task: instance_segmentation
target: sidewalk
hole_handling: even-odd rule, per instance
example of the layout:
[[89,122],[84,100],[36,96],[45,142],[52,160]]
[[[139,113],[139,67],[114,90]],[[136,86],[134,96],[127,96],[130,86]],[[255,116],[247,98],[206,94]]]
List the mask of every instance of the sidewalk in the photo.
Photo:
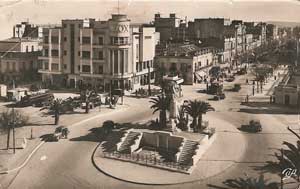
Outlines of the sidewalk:
[[[43,111],[39,111],[39,108],[27,107],[19,110],[30,116],[30,121],[31,125],[22,127],[20,128],[16,128],[16,147],[19,149],[16,149],[16,154],[13,154],[13,149],[6,150],[6,146],[7,134],[3,132],[0,136],[0,171],[4,171],[13,169],[21,165],[25,161],[28,156],[41,141],[40,137],[47,134],[53,133],[57,126],[53,124],[55,119],[50,115],[45,116],[43,113],[46,113]],[[68,129],[72,132],[73,129],[76,129],[76,124],[84,120],[88,120],[98,116],[101,116],[114,111],[117,111],[123,108],[129,107],[128,103],[123,105],[118,105],[115,109],[111,109],[107,107],[102,107],[101,110],[98,108],[92,109],[89,114],[85,114],[83,110],[79,110],[83,112],[79,112],[72,114],[64,114],[60,116],[60,120],[59,125],[70,126],[70,125],[75,126]],[[20,149],[21,144],[24,138],[26,138],[28,143],[26,149]],[[11,139],[10,146],[12,149],[12,131],[11,134]],[[35,138],[31,140],[31,130],[32,128],[33,138]],[[1,183],[1,176],[0,181]]]

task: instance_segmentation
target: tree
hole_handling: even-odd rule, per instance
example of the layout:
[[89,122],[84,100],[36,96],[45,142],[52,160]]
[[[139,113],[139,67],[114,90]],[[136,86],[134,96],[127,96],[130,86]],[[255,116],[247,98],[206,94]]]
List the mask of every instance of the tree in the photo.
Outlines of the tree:
[[[283,145],[287,147],[287,149],[283,149],[281,153],[275,153],[275,155],[278,161],[278,165],[280,169],[278,170],[282,170],[282,168],[290,168],[300,170],[300,137],[298,134],[288,127],[288,130],[294,134],[299,140],[294,144],[285,141],[284,140]],[[300,181],[300,175],[298,175],[297,178],[298,181]],[[284,154],[281,154],[282,153]]]
[[13,127],[21,127],[27,124],[29,118],[21,113],[20,111],[16,110],[6,110],[0,114],[0,130],[7,131],[7,149],[9,149],[9,146],[11,129],[13,129]]
[[91,99],[94,95],[95,94],[94,91],[88,90],[88,89],[86,90],[81,92],[81,100],[85,102],[86,106],[85,107],[85,113],[89,113],[89,106]]
[[160,127],[162,128],[166,126],[167,120],[167,112],[169,109],[170,104],[170,100],[167,98],[166,98],[164,94],[160,95],[162,96],[152,97],[150,101],[153,105],[149,108],[154,109],[153,114],[158,111],[159,111],[159,119]]
[[55,120],[54,124],[57,125],[58,125],[59,121],[60,114],[62,113],[63,109],[63,101],[60,99],[56,99],[52,101],[50,105],[49,110],[53,111]]
[[191,101],[191,99],[185,109],[188,114],[193,118],[192,127],[195,133],[201,130],[202,128],[202,115],[209,111],[214,111],[214,108],[208,103],[203,101],[197,100],[195,100]]
[[231,187],[229,188],[242,189],[267,189],[265,188],[272,189],[278,189],[277,183],[268,183],[268,180],[265,179],[263,175],[259,175],[261,176],[258,178],[248,178],[250,177],[234,179],[229,179],[223,182],[225,185]]
[[[286,148],[281,150],[277,152],[275,152],[274,156],[276,157],[277,161],[269,161],[265,162],[268,163],[262,168],[264,169],[268,172],[279,173],[281,176],[283,170],[288,168],[293,169],[300,170],[300,136],[294,131],[288,127],[288,130],[294,134],[298,139],[298,141],[294,144],[284,141],[283,144]],[[295,179],[297,179],[298,183],[300,180],[298,172],[296,178],[295,175],[290,175]]]

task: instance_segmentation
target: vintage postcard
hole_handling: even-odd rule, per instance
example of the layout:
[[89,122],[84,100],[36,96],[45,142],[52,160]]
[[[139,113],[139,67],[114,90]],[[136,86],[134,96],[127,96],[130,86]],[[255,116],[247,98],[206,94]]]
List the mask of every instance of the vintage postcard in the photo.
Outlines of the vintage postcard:
[[168,0],[164,1],[156,0],[0,0],[0,189],[157,189],[300,189],[300,3],[296,0]]

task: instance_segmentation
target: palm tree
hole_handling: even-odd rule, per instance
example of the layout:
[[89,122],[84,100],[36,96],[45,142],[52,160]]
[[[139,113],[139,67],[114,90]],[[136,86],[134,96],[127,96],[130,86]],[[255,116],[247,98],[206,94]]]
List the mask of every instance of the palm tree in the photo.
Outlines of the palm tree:
[[201,130],[202,128],[202,115],[209,111],[213,111],[215,109],[208,103],[203,101],[197,100],[190,100],[188,105],[186,107],[186,112],[193,118],[192,127],[195,133]]
[[166,126],[167,118],[167,112],[169,109],[170,102],[168,98],[166,98],[164,94],[160,95],[162,96],[152,97],[150,101],[153,105],[149,108],[154,109],[153,114],[158,111],[159,111],[159,119],[160,127],[162,127],[162,128]]
[[11,129],[13,129],[13,127],[11,126],[17,127],[21,127],[27,124],[29,118],[27,118],[29,117],[22,114],[22,113],[16,110],[6,110],[0,114],[0,130],[7,131],[7,149],[9,149],[9,146]]
[[62,113],[63,109],[63,101],[60,99],[55,99],[55,101],[54,99],[50,105],[49,109],[54,112],[54,116],[55,120],[54,124],[57,125],[58,125],[59,121],[60,114]]
[[272,182],[273,183],[268,183],[268,180],[264,178],[263,174],[262,176],[261,174],[259,178],[248,178],[250,177],[234,179],[229,179],[223,182],[225,185],[231,188],[240,189],[263,189],[267,188],[278,189],[278,183]]

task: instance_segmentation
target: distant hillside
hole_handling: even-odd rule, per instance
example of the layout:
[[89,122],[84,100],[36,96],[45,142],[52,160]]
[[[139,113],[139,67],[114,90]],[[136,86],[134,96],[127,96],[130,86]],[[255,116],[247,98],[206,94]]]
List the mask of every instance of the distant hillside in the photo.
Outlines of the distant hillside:
[[267,21],[267,23],[277,25],[279,27],[293,27],[300,26],[300,22],[292,22],[278,21]]

